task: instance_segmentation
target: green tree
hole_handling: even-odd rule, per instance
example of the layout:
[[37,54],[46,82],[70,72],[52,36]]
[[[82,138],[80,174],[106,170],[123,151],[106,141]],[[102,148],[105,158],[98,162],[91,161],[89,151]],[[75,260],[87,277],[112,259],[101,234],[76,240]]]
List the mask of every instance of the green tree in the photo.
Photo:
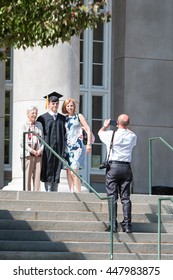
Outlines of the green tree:
[[110,13],[105,10],[107,4],[107,0],[99,0],[84,6],[84,1],[78,0],[10,0],[0,0],[0,58],[4,59],[6,54],[4,50],[8,47],[21,48],[25,49],[29,47],[40,46],[40,47],[54,45],[60,42],[70,42],[72,35],[80,35],[81,32],[89,27],[96,28],[98,24],[110,21]]

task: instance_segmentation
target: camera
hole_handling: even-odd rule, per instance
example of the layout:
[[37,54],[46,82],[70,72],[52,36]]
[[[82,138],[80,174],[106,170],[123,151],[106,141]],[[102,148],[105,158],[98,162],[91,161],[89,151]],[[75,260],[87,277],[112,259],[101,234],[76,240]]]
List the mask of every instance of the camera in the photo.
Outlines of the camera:
[[116,120],[110,120],[110,125],[112,126],[116,126],[117,122]]
[[103,162],[99,167],[99,169],[106,169],[104,168],[108,169],[109,165],[108,162]]

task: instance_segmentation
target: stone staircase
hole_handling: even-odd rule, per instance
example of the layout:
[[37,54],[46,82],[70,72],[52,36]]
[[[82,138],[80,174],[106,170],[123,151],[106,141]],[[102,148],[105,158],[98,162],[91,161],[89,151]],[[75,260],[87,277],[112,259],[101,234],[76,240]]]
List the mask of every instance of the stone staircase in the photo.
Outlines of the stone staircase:
[[[66,192],[50,193],[42,192],[38,193],[32,192],[14,191],[2,190],[0,193],[0,260],[6,260],[10,259],[17,260],[23,259],[40,260],[103,260],[110,260],[110,233],[104,232],[108,222],[108,214],[107,201],[98,199],[93,193],[70,193]],[[158,238],[157,229],[158,196],[140,195],[131,194],[132,201],[133,233],[128,234],[121,231],[114,233],[114,260],[143,260],[156,260],[158,247],[157,242]],[[162,242],[161,251],[161,255],[162,259],[173,260],[173,203],[165,200],[162,205],[162,213],[161,238]],[[122,221],[122,207],[119,203],[118,212],[118,221]],[[107,196],[104,194],[99,194],[103,197]]]

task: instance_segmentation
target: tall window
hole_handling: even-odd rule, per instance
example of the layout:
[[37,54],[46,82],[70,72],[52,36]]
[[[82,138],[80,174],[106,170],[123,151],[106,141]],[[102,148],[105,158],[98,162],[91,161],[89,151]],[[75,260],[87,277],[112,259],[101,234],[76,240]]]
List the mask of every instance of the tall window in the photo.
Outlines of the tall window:
[[10,91],[6,91],[5,94],[5,131],[4,148],[4,163],[10,165],[11,146],[11,112],[11,93]]
[[83,79],[84,75],[84,51],[83,53],[84,47],[84,33],[81,33],[80,40],[80,85],[83,85],[84,83]]
[[[110,59],[111,53],[111,23],[108,24],[100,24],[97,28],[93,30],[89,29],[82,34],[80,38],[80,89],[81,93],[80,104],[80,110],[86,117],[93,132],[95,136],[95,142],[92,146],[92,154],[88,163],[88,169],[90,174],[103,173],[97,168],[104,159],[106,153],[104,145],[101,142],[97,134],[100,127],[102,126],[104,119],[110,117],[110,67],[111,63]],[[108,9],[111,10],[111,1],[109,1]]]
[[5,77],[6,83],[11,82],[12,82],[12,66],[11,68],[12,64],[12,57],[11,52],[12,54],[11,48],[8,48],[7,51],[7,56],[6,65],[5,69],[6,69],[5,73]]
[[103,58],[104,60],[103,54],[103,50],[104,46],[103,37],[104,30],[103,25],[99,25],[98,28],[93,31],[93,56],[92,71],[93,75],[92,76],[92,85],[95,86],[102,86],[103,84],[103,62],[104,64]]
[[[93,103],[92,110],[92,128],[94,132],[95,132],[99,132],[98,131],[102,125],[103,109],[103,97],[101,96],[93,96],[92,99],[92,105]],[[102,146],[99,138],[97,134],[98,133],[95,133],[95,143],[93,146],[92,150],[92,154],[91,167],[96,168],[99,166],[102,161]]]
[[13,86],[12,82],[12,70],[13,72],[12,65],[12,51],[9,47],[9,49],[7,49],[8,55],[6,63],[5,72],[5,128],[4,151],[4,161],[5,167],[11,167],[12,153],[12,136],[11,138],[12,132],[12,90]]

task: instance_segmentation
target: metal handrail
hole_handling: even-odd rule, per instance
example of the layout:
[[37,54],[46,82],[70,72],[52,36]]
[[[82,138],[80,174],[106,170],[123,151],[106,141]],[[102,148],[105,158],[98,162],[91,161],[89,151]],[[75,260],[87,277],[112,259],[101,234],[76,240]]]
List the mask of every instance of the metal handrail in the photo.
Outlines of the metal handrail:
[[161,197],[159,198],[158,199],[158,260],[161,260],[161,202],[164,200],[169,200],[173,202],[173,197],[164,197],[166,198]]
[[[110,214],[110,236],[110,259],[113,260],[113,196],[106,197],[102,197],[80,176],[74,171],[74,169],[69,166],[66,161],[55,152],[35,131],[30,131],[28,132],[23,132],[23,189],[25,192],[25,158],[26,140],[26,134],[31,134],[31,133],[35,135],[55,156],[68,168],[75,174],[86,187],[90,190],[101,200],[110,200],[111,209]],[[108,204],[109,206],[109,203]]]
[[[149,193],[151,196],[152,192],[152,141],[156,140],[160,140],[162,142],[172,151],[173,151],[173,147],[166,142],[162,137],[151,137],[153,138],[149,138]],[[165,200],[169,200],[173,202],[173,197],[159,197],[158,200],[158,260],[162,259],[161,258],[161,201]]]
[[152,137],[154,138],[149,138],[149,193],[151,196],[152,192],[152,141],[156,140],[160,140],[162,142],[172,151],[173,151],[173,147],[166,142],[162,137]]

